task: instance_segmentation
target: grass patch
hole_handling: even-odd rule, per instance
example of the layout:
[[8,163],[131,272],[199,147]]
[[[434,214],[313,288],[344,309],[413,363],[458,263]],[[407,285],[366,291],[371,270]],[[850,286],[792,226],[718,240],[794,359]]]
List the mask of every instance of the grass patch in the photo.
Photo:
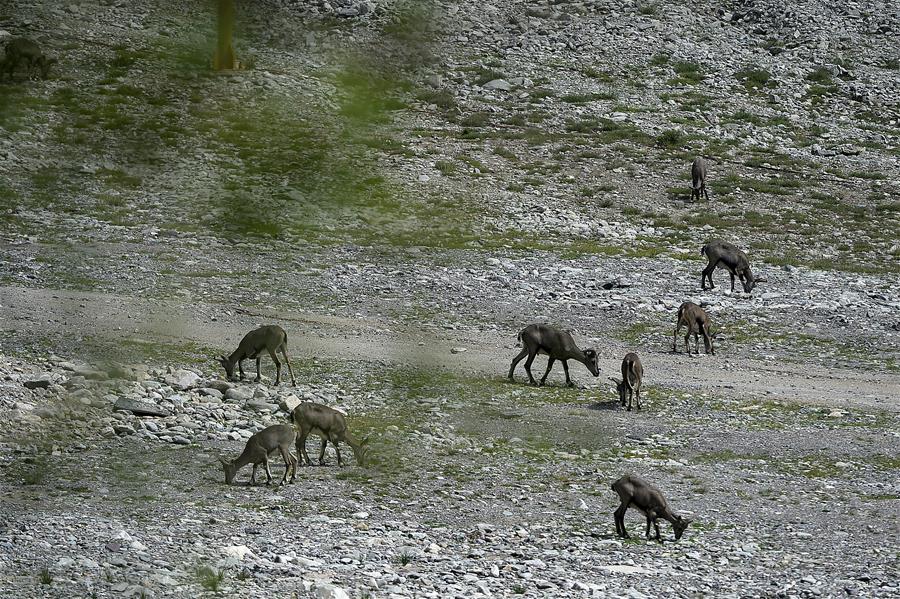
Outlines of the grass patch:
[[670,54],[662,53],[656,53],[651,57],[650,64],[652,66],[664,66],[668,64],[671,58]]
[[820,66],[808,73],[805,77],[808,81],[822,85],[827,85],[829,86],[833,84],[833,76],[830,70],[824,66]]
[[657,146],[670,149],[683,146],[688,139],[686,135],[680,131],[676,130],[665,130],[657,137],[655,142]]
[[513,151],[503,146],[498,146],[494,148],[493,153],[506,159],[512,162],[518,162],[519,158]]
[[591,92],[589,93],[576,93],[563,95],[560,99],[566,103],[577,104],[586,104],[594,101],[603,100],[614,100],[618,97],[615,94],[606,92]]
[[457,172],[458,168],[456,164],[449,161],[440,160],[435,162],[435,168],[440,172],[445,175],[450,175]]
[[879,62],[878,66],[883,69],[887,70],[896,71],[900,70],[900,58],[894,57],[885,57]]
[[656,2],[643,1],[638,4],[638,13],[645,16],[649,16],[656,15],[660,5]]
[[414,555],[409,552],[404,551],[394,556],[393,562],[398,565],[402,566],[406,566],[414,560]]
[[459,125],[466,127],[483,127],[489,125],[491,121],[491,113],[487,112],[474,112],[465,116],[459,120]]
[[426,90],[417,94],[416,98],[420,101],[427,104],[433,104],[445,110],[448,110],[457,107],[457,102],[455,97],[450,91],[444,90]]
[[756,89],[760,90],[768,88],[773,88],[777,86],[777,82],[771,79],[771,75],[768,71],[757,66],[752,66],[740,70],[735,73],[735,78],[743,83],[745,88],[749,91]]
[[557,94],[551,89],[543,87],[537,87],[532,90],[529,94],[529,102],[539,102],[544,99],[549,97],[553,97]]
[[615,77],[607,71],[600,70],[590,66],[581,68],[582,75],[588,78],[594,79],[598,81],[610,83],[615,81]]
[[214,592],[218,592],[224,579],[224,572],[220,571],[208,566],[201,566],[196,570],[196,574],[199,584],[206,590]]
[[699,65],[695,63],[687,61],[677,61],[671,65],[677,77],[668,83],[675,85],[682,84],[698,84],[703,78]]
[[473,77],[473,81],[475,84],[480,86],[497,79],[504,79],[505,74],[496,70],[484,67],[477,67],[472,69]]
[[780,39],[776,38],[767,38],[760,46],[774,56],[779,54],[783,52],[785,48],[783,43]]

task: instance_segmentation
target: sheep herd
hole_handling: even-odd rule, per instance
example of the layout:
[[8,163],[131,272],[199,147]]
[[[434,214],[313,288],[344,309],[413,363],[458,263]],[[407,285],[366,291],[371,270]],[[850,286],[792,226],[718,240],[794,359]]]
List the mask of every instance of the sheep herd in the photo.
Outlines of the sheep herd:
[[[324,466],[324,455],[329,440],[335,449],[339,466],[343,465],[338,444],[343,441],[350,446],[359,465],[364,465],[367,449],[367,440],[360,441],[350,434],[343,414],[334,408],[306,401],[293,409],[291,424],[272,425],[251,436],[240,456],[230,462],[220,458],[224,470],[226,483],[231,484],[237,472],[245,465],[252,464],[251,485],[256,483],[256,468],[262,463],[269,485],[273,482],[268,457],[279,450],[286,465],[281,484],[295,481],[298,462],[312,464],[306,449],[306,440],[311,431],[321,437],[319,464]],[[508,372],[508,380],[513,380],[516,367],[522,360],[531,385],[544,385],[556,361],[562,362],[567,385],[572,386],[567,360],[581,362],[596,378],[600,373],[597,349],[580,349],[569,332],[550,325],[535,323],[523,328],[517,336],[523,348],[513,359]],[[623,517],[628,507],[635,507],[646,516],[646,537],[651,538],[651,526],[655,529],[655,540],[661,541],[658,518],[671,522],[677,541],[691,521],[673,513],[659,490],[637,476],[627,475],[614,482],[611,488],[620,496],[621,504],[614,514],[617,536],[628,538]],[[281,365],[277,353],[281,355],[287,365],[292,384],[296,384],[287,350],[287,333],[278,325],[266,325],[251,331],[244,336],[237,349],[228,356],[220,356],[219,361],[229,379],[233,377],[236,365],[240,379],[246,377],[241,363],[246,359],[256,360],[256,382],[260,381],[260,358],[265,351],[276,364],[276,386],[281,382]],[[710,260],[700,279],[704,290],[708,284],[713,288],[712,274],[716,267],[723,266],[730,272],[733,291],[736,276],[748,294],[762,278],[754,277],[745,254],[731,243],[713,239],[700,250]],[[699,336],[703,336],[706,353],[715,355],[709,317],[700,305],[686,300],[678,309],[672,350],[677,353],[677,337],[682,327],[686,327],[685,350],[690,353],[689,339],[692,334],[695,339],[695,351],[699,354]],[[644,370],[638,353],[628,352],[621,363],[621,380],[610,377],[616,384],[620,403],[630,411],[634,403],[641,410],[640,393]],[[537,354],[548,355],[547,369],[538,382],[530,369]],[[699,171],[695,160],[693,173],[702,172],[699,184],[705,182],[705,166]],[[296,447],[297,455],[291,453],[292,444]],[[696,174],[693,183],[698,186]]]

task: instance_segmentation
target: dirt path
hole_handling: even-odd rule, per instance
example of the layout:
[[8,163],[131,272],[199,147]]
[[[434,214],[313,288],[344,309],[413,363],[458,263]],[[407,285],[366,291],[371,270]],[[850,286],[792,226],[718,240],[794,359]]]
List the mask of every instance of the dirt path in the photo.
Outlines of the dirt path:
[[[5,329],[28,333],[29,337],[46,336],[50,346],[55,348],[54,336],[61,337],[74,331],[88,331],[93,338],[111,341],[127,338],[178,344],[188,341],[227,350],[236,345],[243,331],[261,322],[274,320],[284,323],[290,334],[292,354],[299,358],[319,356],[446,368],[464,374],[504,376],[512,355],[513,336],[503,337],[491,332],[413,330],[370,319],[350,319],[313,313],[279,313],[262,310],[235,310],[225,315],[220,306],[191,301],[160,301],[120,295],[0,286],[0,317]],[[643,351],[648,385],[663,385],[681,388],[688,392],[709,391],[726,396],[767,398],[847,408],[859,407],[900,411],[900,376],[757,360],[735,363],[726,356],[690,358],[661,351]],[[574,368],[572,377],[589,388],[602,384]],[[603,376],[618,373],[618,359],[601,360]],[[619,343],[600,347],[601,355],[619,355],[623,348]],[[465,352],[451,353],[453,347],[464,347]],[[543,372],[543,363],[535,365],[535,373]],[[525,377],[521,364],[516,376]],[[561,369],[550,380],[562,376]]]

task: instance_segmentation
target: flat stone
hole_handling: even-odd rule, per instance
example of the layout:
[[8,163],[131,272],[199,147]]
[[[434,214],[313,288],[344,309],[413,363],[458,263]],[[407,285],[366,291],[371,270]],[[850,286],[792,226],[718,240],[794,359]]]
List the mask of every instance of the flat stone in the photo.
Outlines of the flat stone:
[[226,391],[224,395],[225,399],[238,402],[245,402],[249,401],[252,397],[251,393],[242,389],[236,388],[231,388]]
[[136,432],[134,428],[128,425],[120,424],[113,425],[114,433],[120,436],[132,435]]
[[41,375],[40,377],[33,379],[24,381],[23,384],[25,387],[32,390],[37,389],[47,389],[51,384],[50,375]]
[[127,411],[139,416],[145,416],[166,417],[172,415],[169,411],[152,403],[129,399],[121,396],[114,404],[113,409],[116,410]]
[[223,392],[218,389],[211,387],[203,387],[198,390],[199,394],[204,397],[209,397],[221,400],[223,396]]
[[493,90],[510,91],[513,89],[513,85],[507,81],[503,79],[494,79],[484,84],[482,87],[486,89]]
[[280,408],[275,404],[269,403],[265,401],[257,400],[252,400],[254,401],[249,401],[246,405],[247,408],[260,412],[275,412]]
[[184,391],[197,386],[201,379],[199,375],[191,371],[180,369],[171,374],[166,376],[164,380],[169,385],[175,389],[180,391]]
[[254,556],[253,552],[245,545],[236,546],[222,547],[221,552],[229,557],[233,557],[239,560],[243,560],[247,556],[253,557]]
[[316,599],[349,599],[349,596],[346,591],[339,587],[331,584],[320,584],[322,583],[316,585],[315,594]]
[[628,574],[651,574],[654,572],[638,566],[622,565],[609,565],[607,566],[601,566],[601,569],[611,573]]

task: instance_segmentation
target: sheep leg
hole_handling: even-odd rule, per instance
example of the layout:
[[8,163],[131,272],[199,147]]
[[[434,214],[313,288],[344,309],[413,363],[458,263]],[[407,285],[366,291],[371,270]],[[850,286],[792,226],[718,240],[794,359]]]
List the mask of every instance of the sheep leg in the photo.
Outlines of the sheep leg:
[[328,440],[324,437],[323,437],[320,444],[319,463],[320,466],[325,466],[324,457]]
[[516,367],[521,360],[529,354],[527,347],[523,347],[521,351],[512,361],[508,376],[508,378],[510,381],[514,380],[514,371]]
[[535,385],[536,387],[537,383],[532,374],[531,366],[538,351],[529,349],[528,352],[528,358],[525,364],[525,368],[528,375],[530,384]]
[[296,384],[292,369],[287,352],[286,351],[286,346],[282,344],[281,351],[288,368],[289,373],[291,378],[291,382],[292,386],[296,386]]
[[276,355],[275,350],[269,348],[268,352],[271,358],[276,366],[276,380],[274,384],[276,386],[278,386],[280,382],[281,364]]
[[550,357],[548,361],[548,364],[546,372],[540,380],[540,385],[543,386],[552,368],[556,358]]

